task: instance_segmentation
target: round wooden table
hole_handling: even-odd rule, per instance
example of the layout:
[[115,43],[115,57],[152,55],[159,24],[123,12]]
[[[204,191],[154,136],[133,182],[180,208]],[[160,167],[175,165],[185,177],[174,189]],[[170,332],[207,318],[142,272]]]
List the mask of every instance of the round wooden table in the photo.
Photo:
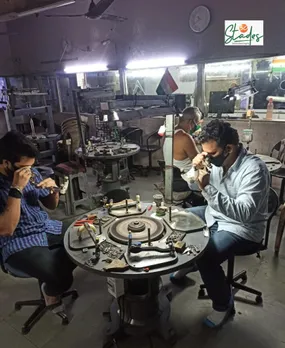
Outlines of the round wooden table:
[[279,160],[267,155],[257,154],[254,155],[258,157],[263,161],[264,161],[269,171],[269,172],[273,172],[281,168],[282,167],[282,163]]

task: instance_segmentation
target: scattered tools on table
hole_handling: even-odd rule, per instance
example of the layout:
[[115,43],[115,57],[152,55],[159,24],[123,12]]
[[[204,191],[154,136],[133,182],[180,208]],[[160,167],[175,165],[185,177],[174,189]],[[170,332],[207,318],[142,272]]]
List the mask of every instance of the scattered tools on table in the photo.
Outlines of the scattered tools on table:
[[112,262],[104,267],[103,270],[105,270],[107,272],[123,272],[129,269],[129,265],[123,260],[115,259],[116,260],[112,260]]
[[99,224],[99,235],[103,234],[102,233],[102,220],[100,219],[98,220]]
[[94,243],[95,249],[94,256],[95,254],[95,261],[98,261],[100,257],[100,252],[99,241],[100,241],[99,237],[94,237],[92,228],[90,227],[88,223],[86,223],[84,224],[85,228],[89,234],[90,237]]
[[176,251],[176,252],[181,254],[185,251],[186,247],[186,243],[182,241],[177,241],[174,245],[174,247]]
[[151,246],[152,245],[151,240],[151,230],[152,229],[148,228],[148,245]]
[[156,212],[156,216],[161,217],[165,216],[168,209],[168,208],[164,206],[159,206],[161,207],[157,207]]
[[104,196],[102,200],[101,201],[103,204],[103,208],[108,208],[106,206],[108,202],[108,197]]
[[78,220],[74,223],[74,227],[77,227],[84,226],[85,223],[91,224],[90,225],[94,223],[94,219],[90,219],[86,218],[88,219]]
[[179,241],[181,241],[185,238],[186,234],[185,232],[175,231],[167,238],[167,242],[170,242],[168,241],[172,240],[174,244],[175,243]]
[[175,256],[175,249],[172,242],[169,242],[168,245],[169,245],[168,248],[163,248],[156,246],[142,246],[139,244],[133,244],[128,250],[129,254],[138,254],[142,252],[152,252],[150,251],[161,253],[168,253],[172,256]]
[[130,252],[132,245],[132,234],[129,230],[128,239],[128,254],[130,254]]
[[200,249],[197,246],[193,245],[191,245],[187,247],[186,248],[183,253],[183,254],[187,254],[189,257],[192,253],[194,257],[195,256],[196,256],[200,253]]
[[118,210],[122,209],[126,208],[125,209],[129,208],[134,207],[137,205],[137,202],[131,199],[127,199],[125,200],[117,203],[113,203],[111,211],[112,210]]
[[140,195],[136,195],[137,210],[140,212],[142,211],[142,209]]
[[161,194],[156,194],[153,196],[153,200],[155,203],[157,208],[159,208],[161,205],[163,201],[163,195]]
[[74,225],[75,227],[79,227],[78,228],[77,232],[78,240],[81,241],[83,240],[82,236],[85,231],[87,231],[88,232],[85,225],[86,223],[92,231],[94,233],[96,233],[96,227],[92,224],[88,222],[86,222],[83,224]]
[[116,245],[109,242],[105,240],[101,243],[100,244],[100,249],[103,255],[110,259],[114,260],[115,259],[120,259],[122,258],[124,254],[124,250],[120,248]]

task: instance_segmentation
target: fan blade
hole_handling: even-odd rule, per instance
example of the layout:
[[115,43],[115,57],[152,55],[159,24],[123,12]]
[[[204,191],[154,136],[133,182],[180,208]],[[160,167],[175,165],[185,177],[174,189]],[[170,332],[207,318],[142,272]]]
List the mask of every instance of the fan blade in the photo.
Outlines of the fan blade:
[[127,20],[127,18],[122,17],[114,15],[106,14],[104,14],[99,17],[100,19],[112,21],[123,22]]
[[45,15],[45,17],[52,18],[56,18],[58,17],[65,18],[63,17],[68,18],[83,17],[87,16],[84,14],[77,14],[79,15],[73,14],[75,15]]
[[112,4],[115,0],[100,0],[96,5],[96,12],[100,15],[104,13]]

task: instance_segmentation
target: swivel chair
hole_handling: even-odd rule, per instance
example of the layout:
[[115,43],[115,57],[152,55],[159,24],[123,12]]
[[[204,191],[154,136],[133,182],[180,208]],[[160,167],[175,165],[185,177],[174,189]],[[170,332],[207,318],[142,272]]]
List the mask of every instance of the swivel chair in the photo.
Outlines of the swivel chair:
[[284,157],[285,148],[284,147],[285,139],[282,139],[284,140],[280,141],[276,144],[274,146],[271,151],[270,156],[274,158],[276,158],[282,162],[282,166],[281,168],[276,170],[271,173],[271,177],[275,177],[281,179],[281,186],[279,198],[280,202],[280,204],[284,204],[285,181],[285,176]]
[[[153,170],[154,169],[152,165],[152,157],[153,153],[154,153],[161,149],[161,137],[156,130],[148,136],[146,140],[146,144],[143,144],[142,142],[140,149],[141,152],[147,152],[148,154],[148,162],[149,162],[147,170],[149,172]],[[146,175],[147,177],[147,172]]]
[[[279,206],[279,199],[277,194],[271,187],[270,189],[268,204],[268,214],[266,219],[267,223],[265,236],[258,248],[250,252],[244,253],[240,253],[228,259],[227,275],[227,279],[228,283],[232,286],[234,295],[240,290],[247,292],[256,296],[255,300],[256,304],[262,304],[263,300],[262,296],[262,292],[244,285],[247,281],[247,274],[246,269],[235,275],[234,274],[235,256],[245,256],[252,255],[257,253],[257,257],[260,258],[260,252],[266,250],[267,250],[268,246],[270,227],[273,216],[275,215]],[[204,284],[200,286],[200,290],[198,295],[198,299],[207,299],[205,291],[206,287]]]
[[[41,290],[41,284],[39,280],[40,298],[35,300],[19,301],[15,303],[15,310],[18,311],[23,307],[31,306],[35,306],[37,308],[26,321],[23,325],[21,331],[23,335],[28,334],[34,326],[43,316],[49,309],[45,303],[44,297]],[[24,279],[32,278],[31,276],[11,267],[9,264],[3,263],[1,249],[0,250],[0,265],[4,273],[10,274],[12,276],[18,278],[26,278]],[[72,300],[76,300],[78,298],[78,294],[76,290],[72,290],[64,293],[61,297],[64,298],[71,296]],[[62,325],[69,325],[69,320],[67,316],[64,312],[60,312],[56,314],[62,321]]]

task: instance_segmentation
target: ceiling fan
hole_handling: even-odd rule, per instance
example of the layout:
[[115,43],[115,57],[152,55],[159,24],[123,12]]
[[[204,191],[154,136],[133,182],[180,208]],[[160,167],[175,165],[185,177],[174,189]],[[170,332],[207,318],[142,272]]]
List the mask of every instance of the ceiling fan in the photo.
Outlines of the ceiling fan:
[[99,19],[113,21],[122,22],[128,19],[123,17],[122,17],[105,13],[105,12],[112,4],[115,0],[100,0],[96,5],[94,1],[95,0],[91,0],[91,2],[87,13],[83,14],[77,14],[63,15],[65,14],[59,15],[44,15],[47,17],[65,17],[72,18],[81,17],[85,17],[89,19]]

